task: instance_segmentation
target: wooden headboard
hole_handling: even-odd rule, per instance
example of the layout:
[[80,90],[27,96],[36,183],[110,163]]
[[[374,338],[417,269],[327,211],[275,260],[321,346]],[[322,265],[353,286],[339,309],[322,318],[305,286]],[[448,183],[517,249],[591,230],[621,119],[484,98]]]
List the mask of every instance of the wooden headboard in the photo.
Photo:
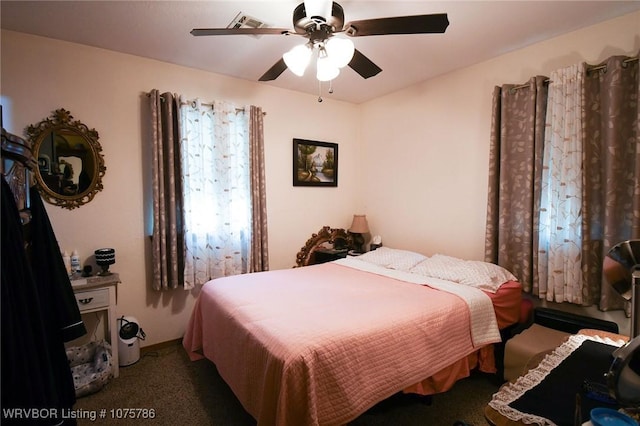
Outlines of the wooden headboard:
[[318,233],[314,233],[307,241],[306,243],[296,255],[296,266],[306,266],[314,263],[315,255],[315,251],[319,248],[353,248],[353,237],[351,233],[341,228],[331,228],[328,226],[324,226]]

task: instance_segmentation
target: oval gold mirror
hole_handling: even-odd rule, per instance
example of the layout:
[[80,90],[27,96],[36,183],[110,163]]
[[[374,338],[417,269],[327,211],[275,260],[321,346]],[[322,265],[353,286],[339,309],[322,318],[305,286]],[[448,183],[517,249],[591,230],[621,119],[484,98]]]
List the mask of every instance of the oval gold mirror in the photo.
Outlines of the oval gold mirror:
[[91,201],[95,194],[103,189],[102,178],[106,171],[101,146],[98,141],[98,132],[94,129],[90,129],[78,120],[74,120],[69,111],[62,109],[58,109],[48,118],[35,125],[28,126],[27,133],[33,147],[33,153],[38,162],[38,166],[34,173],[38,189],[44,199],[50,203],[68,209],[73,209]]

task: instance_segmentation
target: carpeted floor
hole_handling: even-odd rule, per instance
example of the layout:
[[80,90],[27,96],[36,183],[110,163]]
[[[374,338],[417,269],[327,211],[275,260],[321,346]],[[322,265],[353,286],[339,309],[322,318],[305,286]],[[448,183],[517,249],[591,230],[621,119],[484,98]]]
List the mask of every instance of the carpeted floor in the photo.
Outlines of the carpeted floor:
[[[206,360],[191,362],[180,345],[173,345],[161,350],[147,353],[134,365],[120,368],[120,378],[112,380],[99,392],[78,399],[74,409],[79,425],[111,424],[126,425],[173,425],[177,424],[234,426],[255,425],[255,421],[242,407],[229,388],[218,374],[214,365]],[[412,425],[419,426],[452,426],[458,419],[474,426],[486,425],[482,410],[499,387],[492,376],[478,373],[457,383],[450,391],[432,397],[430,401],[413,396],[399,394],[378,404],[352,422],[352,426]]]

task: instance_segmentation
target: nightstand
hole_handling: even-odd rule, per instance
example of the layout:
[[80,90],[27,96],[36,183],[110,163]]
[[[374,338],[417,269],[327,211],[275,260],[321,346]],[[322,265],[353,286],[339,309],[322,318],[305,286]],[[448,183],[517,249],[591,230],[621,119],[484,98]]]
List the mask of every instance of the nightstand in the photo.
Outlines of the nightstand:
[[348,249],[318,248],[320,249],[315,250],[314,254],[315,258],[313,263],[318,264],[332,261],[347,257]]
[[119,366],[116,312],[117,302],[117,286],[120,282],[119,276],[116,272],[110,275],[104,276],[95,276],[71,280],[72,287],[81,315],[94,312],[105,312],[107,316],[108,331],[110,336],[109,340],[111,345],[113,365],[113,374],[116,379],[119,375]]

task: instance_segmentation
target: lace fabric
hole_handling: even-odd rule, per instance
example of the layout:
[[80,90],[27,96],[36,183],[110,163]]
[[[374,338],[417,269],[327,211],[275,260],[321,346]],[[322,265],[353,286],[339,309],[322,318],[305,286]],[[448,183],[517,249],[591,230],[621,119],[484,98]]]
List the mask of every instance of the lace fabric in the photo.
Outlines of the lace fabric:
[[500,391],[493,395],[492,399],[489,403],[489,406],[497,411],[502,415],[513,421],[521,421],[527,424],[532,424],[544,426],[556,426],[556,424],[549,419],[529,413],[525,413],[511,407],[510,404],[520,398],[523,394],[537,385],[554,369],[586,340],[591,340],[619,347],[624,344],[624,340],[614,340],[597,336],[575,335],[571,335],[568,340],[546,356],[544,358],[537,367],[530,370],[524,375],[520,377],[513,383],[509,383],[503,386]]

